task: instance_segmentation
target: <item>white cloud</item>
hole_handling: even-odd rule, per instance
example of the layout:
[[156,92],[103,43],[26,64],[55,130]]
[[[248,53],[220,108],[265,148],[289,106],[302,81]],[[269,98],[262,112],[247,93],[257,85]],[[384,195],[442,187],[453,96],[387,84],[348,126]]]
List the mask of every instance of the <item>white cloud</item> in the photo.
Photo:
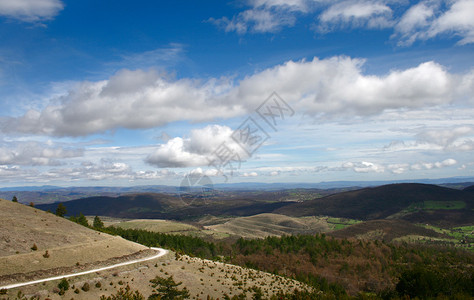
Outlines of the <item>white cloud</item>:
[[441,35],[454,36],[462,37],[458,44],[463,45],[474,42],[474,9],[474,0],[457,0],[455,1],[445,1],[448,9],[443,9],[444,6],[437,1],[423,1],[409,8],[401,18],[395,28],[395,33],[393,37],[400,37],[399,45],[410,45],[417,40],[427,40]]
[[425,169],[426,170],[430,170],[436,168],[440,168],[449,167],[454,165],[457,164],[457,161],[451,158],[438,162],[433,162],[435,163],[429,162],[422,162],[411,165],[410,169],[411,168],[413,170],[421,170]]
[[273,12],[265,9],[249,9],[251,10],[246,10],[233,17],[231,20],[225,17],[218,19],[209,18],[209,21],[224,29],[226,32],[230,32],[234,31],[239,34],[244,34],[249,31],[258,33],[273,32],[279,31],[284,26],[292,26],[295,22],[295,17],[282,13]]
[[352,169],[354,172],[359,173],[370,173],[368,172],[382,173],[386,170],[384,166],[377,163],[363,161],[361,162],[347,162],[342,165],[343,170],[344,169]]
[[332,31],[336,28],[348,26],[351,27],[384,28],[392,26],[392,9],[381,1],[343,1],[341,2],[336,2],[319,15],[320,22],[318,28],[321,32]]
[[209,21],[222,28],[227,32],[231,32],[234,31],[239,34],[244,34],[248,32],[259,33],[276,32],[287,26],[292,27],[296,21],[297,13],[306,13],[309,11],[310,1],[304,0],[293,0],[289,1],[275,0],[253,0],[248,3],[251,8],[243,11],[231,18],[223,17],[218,19],[210,18]]
[[337,0],[333,1],[319,0],[295,0],[291,1],[269,0],[253,0],[247,2],[249,8],[237,14],[230,18],[224,17],[218,19],[210,18],[209,21],[228,32],[233,31],[239,34],[275,32],[285,27],[293,27],[301,16],[312,15],[317,22],[312,28],[322,33],[326,33],[347,28],[356,28],[379,29],[394,28],[394,33],[391,37],[399,39],[398,45],[409,46],[417,40],[425,40],[444,35],[449,38],[460,37],[459,45],[474,43],[474,0],[428,0],[416,2],[392,0]]
[[[190,137],[186,138],[178,137],[171,139],[165,144],[160,145],[155,151],[146,158],[147,163],[160,167],[170,167],[168,168],[185,167],[210,166],[212,169],[211,163],[217,159],[217,155],[228,158],[232,157],[235,165],[247,158],[243,151],[236,142],[231,139],[232,129],[226,126],[214,125],[209,125],[204,128],[192,130]],[[227,157],[228,153],[232,156]]]
[[179,120],[208,121],[217,117],[228,118],[242,113],[242,107],[230,105],[221,101],[220,95],[230,87],[228,82],[212,79],[204,83],[189,79],[173,80],[162,74],[152,71],[137,70],[137,71],[122,70],[108,80],[93,82],[83,82],[63,96],[58,99],[51,99],[51,103],[41,111],[30,110],[19,118],[8,118],[0,120],[1,128],[7,132],[16,132],[60,136],[80,136],[103,132],[120,128],[138,129],[155,127]]
[[428,130],[422,132],[417,135],[417,143],[423,143],[436,145],[448,151],[467,151],[474,150],[474,126],[461,126],[457,127]]
[[470,151],[474,150],[474,126],[465,125],[461,126],[450,126],[438,128],[433,128],[425,129],[416,134],[413,141],[404,142],[399,140],[393,141],[388,145],[384,147],[384,150],[395,151],[405,151],[410,150],[415,151],[432,150],[450,152]]
[[236,90],[239,98],[243,101],[257,103],[266,97],[267,91],[275,90],[292,105],[295,111],[312,115],[367,115],[380,113],[386,109],[413,108],[448,104],[453,101],[459,87],[450,74],[440,65],[434,62],[426,62],[416,67],[404,70],[395,70],[384,76],[377,76],[363,75],[361,69],[365,61],[358,59],[352,59],[345,57],[334,57],[329,59],[321,60],[315,58],[311,61],[290,61],[246,78],[242,81]]
[[387,167],[387,169],[391,171],[392,173],[396,174],[400,174],[405,173],[408,169],[409,171],[409,164],[389,164]]
[[258,177],[258,173],[256,172],[245,172],[241,175],[244,177]]
[[[95,82],[82,82],[61,97],[51,99],[49,104],[42,110],[30,110],[20,117],[0,118],[0,130],[5,133],[19,133],[58,136],[83,136],[110,131],[121,128],[136,129],[153,128],[177,121],[206,122],[240,116],[257,108],[273,91],[277,91],[297,113],[329,118],[336,116],[360,116],[377,114],[389,109],[410,109],[430,107],[450,104],[454,101],[473,101],[472,95],[465,92],[474,89],[474,77],[472,73],[465,75],[450,74],[444,67],[434,62],[427,62],[415,67],[403,70],[394,70],[384,76],[365,75],[362,71],[364,60],[345,57],[335,57],[322,60],[315,58],[310,61],[290,61],[262,71],[236,82],[226,78],[210,79],[203,81],[191,79],[173,79],[153,71],[131,70],[122,70],[107,80]],[[180,147],[180,140],[175,140],[175,147]]]
[[11,18],[20,20],[26,22],[34,22],[46,20],[51,19],[57,15],[64,7],[62,1],[58,0],[2,0],[0,3],[0,16],[5,16]]
[[432,21],[435,13],[434,11],[438,6],[436,2],[420,2],[407,10],[398,22],[395,27],[395,33],[392,37],[400,36],[399,45],[410,45],[422,36],[421,30],[429,25]]
[[54,168],[42,173],[38,174],[37,177],[42,177],[48,180],[55,180],[55,179],[72,181],[83,180],[101,181],[102,180],[122,180],[133,181],[142,179],[143,180],[150,180],[168,178],[175,176],[176,174],[165,169],[156,171],[146,170],[134,171],[132,167],[128,164],[120,161],[115,161],[107,159],[102,159],[98,162],[83,162],[78,166],[62,168]]
[[84,153],[84,149],[71,149],[60,147],[54,147],[49,145],[36,142],[20,142],[18,143],[7,143],[1,146],[0,147],[0,165],[22,165],[45,166],[51,166],[60,165],[62,160],[69,158],[82,157]]
[[458,43],[461,45],[472,43],[474,43],[474,0],[459,0],[452,2],[452,6],[438,18],[433,23],[428,31],[428,37],[434,37],[446,33],[450,33],[461,36],[462,38]]

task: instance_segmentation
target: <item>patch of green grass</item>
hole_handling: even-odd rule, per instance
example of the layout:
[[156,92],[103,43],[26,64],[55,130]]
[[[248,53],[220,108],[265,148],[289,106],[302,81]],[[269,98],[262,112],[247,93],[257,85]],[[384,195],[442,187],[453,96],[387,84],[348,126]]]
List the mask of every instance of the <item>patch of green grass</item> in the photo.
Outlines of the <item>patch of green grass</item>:
[[[436,227],[436,226],[425,224],[427,225],[421,225],[422,227],[433,230],[439,233],[444,234],[451,237],[456,241],[455,244],[457,246],[461,246],[465,249],[470,251],[474,251],[474,236],[473,232],[474,230],[474,226],[466,226],[451,228],[449,229]],[[464,244],[461,244],[461,241],[464,241]]]
[[328,217],[326,221],[327,221],[328,224],[333,230],[337,230],[345,228],[351,225],[353,225],[361,222],[363,222],[358,220],[352,219],[340,218],[332,217]]
[[424,209],[433,210],[452,210],[461,209],[465,208],[466,204],[465,202],[461,201],[425,201],[424,204]]

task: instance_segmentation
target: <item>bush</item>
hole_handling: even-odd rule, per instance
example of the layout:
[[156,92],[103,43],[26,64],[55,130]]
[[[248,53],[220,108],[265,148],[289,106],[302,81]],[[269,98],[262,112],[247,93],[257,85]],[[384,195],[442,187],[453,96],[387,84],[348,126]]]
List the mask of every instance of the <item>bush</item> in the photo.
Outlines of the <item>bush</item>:
[[61,295],[65,294],[63,293],[69,289],[69,282],[64,278],[59,282],[58,286],[57,286],[60,291],[59,294]]
[[33,244],[32,248],[31,246],[31,250],[36,251],[38,248],[36,244]]
[[182,284],[182,282],[176,283],[172,276],[168,278],[164,278],[157,276],[154,279],[150,280],[153,288],[156,288],[157,293],[152,295],[147,299],[160,299],[164,300],[170,299],[168,300],[179,299],[186,299],[190,296],[188,291],[185,287],[184,289],[179,291],[178,286]]
[[85,282],[81,289],[85,292],[89,291],[90,290],[90,286],[89,283],[86,282],[86,284]]

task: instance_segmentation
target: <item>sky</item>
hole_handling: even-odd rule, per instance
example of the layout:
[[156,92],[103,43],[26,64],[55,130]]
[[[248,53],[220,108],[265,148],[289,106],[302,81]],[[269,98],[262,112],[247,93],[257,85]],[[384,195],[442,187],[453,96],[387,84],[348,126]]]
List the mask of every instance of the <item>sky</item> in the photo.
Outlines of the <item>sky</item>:
[[393,0],[278,0],[184,1],[0,0],[0,187],[35,185],[84,186],[179,185],[185,180],[192,185],[204,177],[214,183],[360,181],[386,180],[392,181],[474,176],[474,0],[437,0],[415,1]]

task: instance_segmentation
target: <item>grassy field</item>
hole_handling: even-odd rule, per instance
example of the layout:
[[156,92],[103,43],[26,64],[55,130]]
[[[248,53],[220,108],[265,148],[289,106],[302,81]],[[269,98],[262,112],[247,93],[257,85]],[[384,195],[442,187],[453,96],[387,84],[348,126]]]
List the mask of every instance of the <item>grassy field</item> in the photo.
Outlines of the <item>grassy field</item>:
[[425,201],[424,204],[424,209],[429,210],[450,210],[461,209],[465,208],[466,204],[465,202],[461,201]]
[[466,226],[451,228],[442,228],[431,225],[425,224],[420,226],[424,227],[446,235],[453,238],[448,240],[453,246],[460,247],[464,248],[471,251],[474,251],[474,226]]
[[345,228],[352,225],[360,223],[362,221],[351,219],[341,218],[327,217],[326,221],[332,230],[337,230]]

